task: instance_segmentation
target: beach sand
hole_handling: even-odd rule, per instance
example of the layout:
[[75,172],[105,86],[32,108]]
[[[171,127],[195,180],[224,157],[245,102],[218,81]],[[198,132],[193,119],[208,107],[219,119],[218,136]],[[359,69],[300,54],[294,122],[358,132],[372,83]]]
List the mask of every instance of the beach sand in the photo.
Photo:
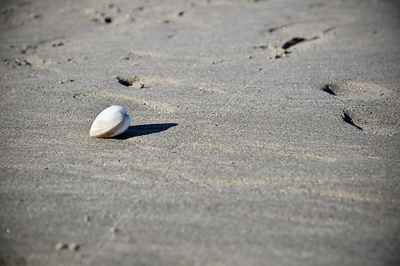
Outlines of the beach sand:
[[[400,5],[398,1],[337,0],[197,1],[111,1],[25,1],[1,1],[0,24],[1,149],[0,166],[0,265],[399,265],[400,235]],[[114,103],[124,106],[132,118],[131,126],[124,134],[112,139],[96,139],[89,136],[90,126],[97,114]]]

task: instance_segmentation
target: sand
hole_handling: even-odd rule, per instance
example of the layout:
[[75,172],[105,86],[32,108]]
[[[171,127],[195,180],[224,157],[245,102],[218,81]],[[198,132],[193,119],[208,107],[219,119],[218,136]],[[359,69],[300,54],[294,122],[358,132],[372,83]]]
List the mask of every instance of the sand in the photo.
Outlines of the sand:
[[[197,1],[94,1],[1,1],[0,18],[1,155],[0,162],[0,265],[399,265],[400,233],[400,33],[400,6],[398,1],[337,0]],[[131,126],[124,134],[112,139],[96,139],[89,136],[91,123],[100,111],[113,104],[124,105],[132,118]]]

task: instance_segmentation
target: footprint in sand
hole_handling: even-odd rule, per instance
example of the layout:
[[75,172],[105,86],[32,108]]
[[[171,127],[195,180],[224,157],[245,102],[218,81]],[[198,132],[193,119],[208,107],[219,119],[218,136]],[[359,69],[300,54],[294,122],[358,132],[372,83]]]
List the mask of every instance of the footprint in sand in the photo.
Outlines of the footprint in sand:
[[394,91],[382,86],[376,84],[350,81],[345,82],[338,82],[326,85],[322,87],[322,91],[336,96],[340,99],[344,100],[345,107],[342,116],[343,121],[353,126],[359,130],[362,130],[368,133],[373,133],[383,135],[397,135],[400,131],[400,103],[399,98]]
[[345,82],[338,82],[330,84],[325,85],[322,90],[336,96],[338,96],[349,99],[364,100],[371,100],[382,99],[391,95],[392,91],[387,88],[374,84],[370,83],[366,83],[350,81]]
[[33,67],[42,66],[49,62],[42,58],[40,58],[36,56],[25,56],[27,57],[12,58],[6,59],[4,60],[4,64],[9,66],[11,68],[15,68],[21,66],[31,66]]
[[307,42],[315,40],[319,38],[320,37],[316,36],[311,38],[299,37],[294,37],[291,39],[287,41],[281,46],[279,46],[271,44],[261,45],[254,48],[260,48],[264,50],[266,50],[265,49],[274,51],[275,55],[268,57],[271,59],[278,59],[287,57],[288,55],[292,53],[292,47],[299,44],[300,43]]
[[92,22],[99,25],[108,24],[113,24],[117,23],[118,24],[122,22],[131,22],[135,21],[135,20],[132,14],[135,10],[122,8],[117,6],[114,4],[99,6],[95,8],[87,8],[80,11],[82,13],[86,16],[87,21]]
[[120,84],[121,84],[128,87],[136,85],[135,86],[139,88],[144,88],[144,83],[142,83],[141,78],[140,78],[137,76],[128,76],[130,77],[122,76],[121,76],[116,77],[116,78]]

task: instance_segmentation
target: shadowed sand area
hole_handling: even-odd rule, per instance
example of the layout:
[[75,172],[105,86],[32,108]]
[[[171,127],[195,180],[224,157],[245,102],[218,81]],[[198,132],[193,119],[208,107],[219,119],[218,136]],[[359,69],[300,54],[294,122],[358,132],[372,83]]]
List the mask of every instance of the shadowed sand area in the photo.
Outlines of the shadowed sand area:
[[[400,6],[398,1],[382,0],[309,0],[299,1],[279,0],[109,1],[101,0],[73,1],[0,1],[0,148],[0,265],[364,265],[400,265],[400,45]],[[126,133],[113,138],[99,139],[89,137],[89,129],[97,114],[110,105],[123,105],[133,119]]]

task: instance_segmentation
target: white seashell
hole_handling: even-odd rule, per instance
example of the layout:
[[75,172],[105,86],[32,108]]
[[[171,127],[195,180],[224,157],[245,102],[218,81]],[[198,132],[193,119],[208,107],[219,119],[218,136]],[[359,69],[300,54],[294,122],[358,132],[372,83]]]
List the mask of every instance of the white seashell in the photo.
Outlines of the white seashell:
[[90,136],[94,137],[103,138],[107,138],[116,136],[125,132],[128,128],[130,124],[131,120],[130,116],[127,114],[127,110],[122,106],[114,105],[109,107],[104,110],[97,116],[92,125],[90,131]]

